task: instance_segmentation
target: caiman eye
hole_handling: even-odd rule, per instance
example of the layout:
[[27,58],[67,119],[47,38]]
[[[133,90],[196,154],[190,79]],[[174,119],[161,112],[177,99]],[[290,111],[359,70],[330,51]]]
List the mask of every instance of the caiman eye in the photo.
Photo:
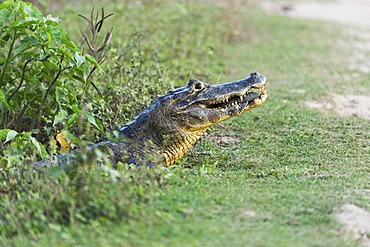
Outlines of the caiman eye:
[[206,88],[207,87],[206,84],[201,81],[193,79],[190,79],[188,85],[189,86],[194,90],[196,91],[200,91]]
[[203,88],[203,84],[202,83],[198,83],[193,87],[197,90],[201,90]]

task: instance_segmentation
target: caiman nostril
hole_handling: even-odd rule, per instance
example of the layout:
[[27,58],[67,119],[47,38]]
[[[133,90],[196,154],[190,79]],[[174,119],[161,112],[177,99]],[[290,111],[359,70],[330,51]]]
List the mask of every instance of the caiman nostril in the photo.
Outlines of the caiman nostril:
[[258,72],[254,72],[250,73],[250,76],[254,76],[258,75]]

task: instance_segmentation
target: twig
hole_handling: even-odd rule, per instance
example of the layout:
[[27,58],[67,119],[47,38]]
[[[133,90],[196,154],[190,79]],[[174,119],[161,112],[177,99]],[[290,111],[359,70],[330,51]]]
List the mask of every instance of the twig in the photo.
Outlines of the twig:
[[[100,66],[106,59],[103,53],[104,49],[110,42],[112,38],[113,27],[106,35],[103,43],[98,49],[97,44],[97,39],[100,32],[105,19],[106,19],[114,14],[112,13],[105,16],[104,8],[101,9],[101,16],[99,20],[99,14],[98,10],[94,16],[95,11],[94,7],[90,14],[90,19],[80,14],[78,15],[87,21],[89,25],[91,32],[92,39],[91,41],[85,29],[81,30],[80,31],[88,47],[92,52],[94,57],[97,61]],[[93,66],[87,78],[90,80],[90,83],[95,89],[101,98],[102,96],[100,91],[93,81],[91,80],[93,72],[97,69],[97,66]],[[87,83],[85,82],[84,88],[81,97],[81,102],[86,89]]]
[[24,65],[22,70],[22,74],[20,83],[14,92],[11,94],[7,100],[8,104],[9,103],[11,99],[20,89],[23,83],[25,75],[27,65],[32,61],[45,61],[50,57],[49,53],[45,58],[41,59],[36,58],[32,58],[28,59]]
[[103,98],[103,96],[98,88],[93,81],[90,80],[91,85],[94,87],[100,97]]

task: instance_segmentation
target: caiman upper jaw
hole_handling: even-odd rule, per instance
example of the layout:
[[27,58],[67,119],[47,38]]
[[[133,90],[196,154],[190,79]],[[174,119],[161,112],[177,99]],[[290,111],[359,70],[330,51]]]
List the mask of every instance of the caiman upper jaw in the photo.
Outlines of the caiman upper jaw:
[[[203,104],[203,108],[204,107],[209,110],[222,109],[222,108],[226,109],[230,107],[251,102],[254,102],[257,98],[261,98],[262,99],[265,95],[266,97],[266,88],[264,84],[256,86],[253,86],[243,94],[238,94],[236,93],[228,96],[228,97],[221,99],[218,100],[209,104]],[[250,90],[251,89],[256,89],[261,93],[257,93]]]

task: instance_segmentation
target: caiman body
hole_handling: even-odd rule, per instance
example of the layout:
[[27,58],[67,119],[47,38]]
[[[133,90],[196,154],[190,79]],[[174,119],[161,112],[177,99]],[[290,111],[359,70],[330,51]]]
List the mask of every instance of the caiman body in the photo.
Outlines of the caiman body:
[[[267,95],[265,87],[266,78],[257,72],[253,72],[246,78],[238,81],[219,85],[212,85],[196,80],[190,80],[187,86],[173,90],[159,97],[150,104],[147,109],[136,117],[119,130],[119,134],[116,141],[108,141],[99,143],[88,147],[91,151],[97,149],[107,149],[109,153],[109,158],[113,164],[120,162],[140,166],[145,165],[150,167],[154,165],[163,165],[168,166],[172,164],[186,153],[205,132],[210,126],[219,122],[240,114],[261,105],[266,99]],[[57,162],[60,166],[71,161],[70,157],[76,154],[68,155],[63,154],[57,156]],[[48,160],[42,160],[37,165],[46,165],[52,163]]]

